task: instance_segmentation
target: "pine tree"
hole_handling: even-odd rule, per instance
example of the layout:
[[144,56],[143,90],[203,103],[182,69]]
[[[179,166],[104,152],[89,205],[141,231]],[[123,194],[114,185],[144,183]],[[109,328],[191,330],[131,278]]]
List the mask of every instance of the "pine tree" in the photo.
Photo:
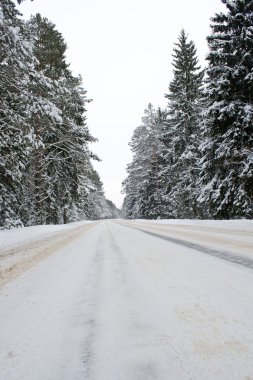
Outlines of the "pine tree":
[[[34,50],[37,60],[36,70],[51,81],[51,86],[44,91],[40,89],[34,89],[39,91],[38,96],[53,104],[55,111],[49,115],[45,111],[39,119],[34,114],[33,123],[37,138],[39,142],[33,152],[30,166],[29,175],[32,180],[30,200],[33,196],[34,212],[32,224],[57,223],[70,221],[77,213],[79,199],[85,192],[84,188],[87,181],[87,171],[90,167],[90,159],[95,157],[88,148],[88,143],[96,140],[90,134],[86,124],[85,116],[87,99],[86,92],[82,87],[82,78],[73,76],[66,63],[65,52],[67,47],[62,36],[51,22],[37,14],[29,23],[31,33],[35,41]],[[49,120],[48,116],[53,116]]]
[[194,43],[188,40],[186,33],[183,29],[179,36],[178,43],[175,44],[174,52],[173,56],[174,76],[169,86],[169,93],[165,95],[168,100],[168,116],[166,124],[163,130],[163,141],[166,146],[163,156],[165,167],[163,171],[163,180],[165,184],[163,200],[167,206],[167,217],[184,218],[192,218],[197,216],[196,201],[196,182],[198,171],[199,151],[198,151],[200,128],[200,118],[203,72],[199,66]]
[[[34,94],[44,106],[34,110],[30,116],[30,123],[33,127],[36,143],[30,158],[26,179],[26,193],[27,199],[30,203],[30,208],[26,203],[24,211],[27,213],[27,223],[34,224],[57,223],[59,218],[58,211],[55,204],[57,197],[54,190],[58,183],[57,173],[54,173],[58,163],[58,154],[59,136],[62,132],[63,126],[62,111],[56,103],[56,99],[59,99],[60,92],[62,99],[65,90],[57,80],[61,77],[60,68],[56,78],[54,58],[59,65],[60,57],[64,63],[65,58],[62,51],[59,52],[59,46],[62,41],[58,42],[55,37],[59,37],[57,33],[54,33],[54,26],[48,22],[49,25],[47,29],[47,20],[42,19],[40,15],[35,15],[27,25],[30,31],[30,37],[33,42],[33,50],[36,57],[36,70],[39,75],[47,80],[49,85],[44,87],[39,84],[35,84],[31,89]],[[44,29],[52,31],[51,35],[43,34]],[[50,45],[46,40],[45,35],[50,41]],[[42,62],[38,60],[43,58]],[[55,44],[55,49],[52,48]]]
[[[64,98],[63,117],[63,138],[56,148],[59,152],[59,157],[62,157],[58,160],[59,168],[58,173],[60,173],[58,181],[58,186],[56,194],[62,194],[61,199],[61,203],[58,202],[59,210],[65,210],[68,208],[71,216],[71,208],[84,211],[83,205],[83,201],[85,197],[87,198],[93,184],[90,178],[91,174],[94,170],[91,163],[91,159],[99,159],[90,151],[89,144],[97,140],[91,136],[91,135],[86,123],[86,103],[90,101],[87,99],[86,92],[82,86],[82,77],[73,77],[70,73],[64,81],[66,87],[69,93]],[[72,220],[70,216],[69,220]]]
[[69,66],[66,62],[66,55],[67,45],[61,33],[56,29],[55,25],[46,18],[43,18],[39,13],[32,17],[29,23],[31,31],[35,38],[34,53],[38,61],[37,64],[37,69],[40,73],[42,71],[45,76],[54,80],[58,80],[64,75],[67,70]]
[[208,38],[209,48],[206,95],[208,104],[204,129],[205,139],[203,146],[203,155],[201,177],[201,193],[199,200],[207,211],[210,218],[226,219],[230,218],[253,217],[253,118],[253,2],[249,0],[222,0],[229,12],[216,14],[212,21],[212,33]]

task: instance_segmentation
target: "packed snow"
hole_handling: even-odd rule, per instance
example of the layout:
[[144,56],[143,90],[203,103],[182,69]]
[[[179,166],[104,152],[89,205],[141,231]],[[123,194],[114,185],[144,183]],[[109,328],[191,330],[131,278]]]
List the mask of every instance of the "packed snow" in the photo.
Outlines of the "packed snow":
[[229,253],[233,253],[242,257],[246,257],[253,260],[253,220],[176,220],[171,219],[172,220],[136,220],[129,222],[127,221],[121,222],[126,225],[129,224],[134,226],[143,230],[154,232],[162,236],[170,237],[197,244],[200,244],[201,246],[215,249]]
[[[117,220],[64,227],[57,235],[66,243],[61,246],[48,242],[49,255],[22,271],[0,288],[0,378],[14,380],[67,380],[71,379],[102,380],[149,380],[188,379],[224,380],[253,379],[253,270],[244,266],[233,263],[185,246],[179,242],[177,244],[139,230],[140,222],[159,235],[155,227],[164,228],[164,222],[179,230],[182,224],[182,236],[186,225],[196,228],[200,225],[206,228],[209,222],[163,221],[129,221]],[[213,223],[217,229],[234,225],[234,233],[240,230],[252,235],[251,222],[233,222]],[[48,227],[35,227],[40,238]],[[13,238],[20,229],[8,232]],[[40,245],[45,243],[39,238]]]

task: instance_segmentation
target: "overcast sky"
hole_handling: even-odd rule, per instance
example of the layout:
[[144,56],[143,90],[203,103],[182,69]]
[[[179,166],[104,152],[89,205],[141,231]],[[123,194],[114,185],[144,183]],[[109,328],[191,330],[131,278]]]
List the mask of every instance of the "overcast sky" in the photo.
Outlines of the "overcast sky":
[[68,45],[67,58],[74,74],[82,74],[84,83],[84,87],[88,92],[88,97],[94,100],[89,104],[87,114],[89,127],[93,136],[98,138],[99,142],[92,145],[92,150],[98,154],[103,161],[94,165],[98,171],[103,182],[106,197],[114,202],[120,208],[122,204],[121,184],[126,175],[126,166],[131,160],[131,152],[128,145],[133,131],[141,122],[144,110],[150,101],[155,107],[166,105],[164,95],[172,78],[172,53],[173,45],[177,40],[180,31],[183,27],[195,43],[201,65],[206,66],[205,57],[208,51],[206,37],[210,32],[210,18],[217,12],[225,10],[225,6],[218,0],[112,0],[36,0],[32,2],[26,0],[19,7],[25,18],[38,12],[56,24],[57,29],[62,33]]

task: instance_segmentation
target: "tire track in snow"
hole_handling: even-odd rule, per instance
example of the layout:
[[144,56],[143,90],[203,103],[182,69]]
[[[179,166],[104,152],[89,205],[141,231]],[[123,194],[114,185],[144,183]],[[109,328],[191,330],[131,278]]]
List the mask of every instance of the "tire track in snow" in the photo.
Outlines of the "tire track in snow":
[[247,268],[253,269],[253,259],[251,259],[229,252],[215,249],[206,247],[199,244],[193,243],[186,240],[170,237],[163,235],[151,232],[137,227],[126,225],[118,223],[125,227],[131,228],[140,231],[144,233],[167,241],[179,245],[181,245],[194,250],[217,257],[224,260],[243,266]]
[[96,245],[96,249],[91,262],[89,274],[87,280],[87,285],[84,297],[85,299],[85,303],[89,308],[88,314],[86,317],[86,323],[85,327],[88,331],[82,349],[82,359],[84,366],[84,372],[86,380],[92,379],[91,368],[91,364],[93,360],[94,352],[93,354],[94,348],[95,333],[97,324],[96,317],[97,300],[99,295],[98,281],[101,276],[102,264],[102,258],[103,250],[102,252],[103,240],[103,230],[99,236]]
[[114,226],[107,225],[104,237],[103,254],[103,261],[100,282],[96,316],[97,316],[91,367],[89,380],[116,379],[165,379],[166,364],[160,367],[163,358],[172,356],[186,378],[190,378],[188,371],[183,365],[180,353],[172,341],[168,344],[168,335],[164,333],[163,329],[157,328],[154,322],[157,317],[156,310],[162,309],[160,302],[154,302],[153,297],[147,297],[146,283],[149,289],[152,284],[144,273],[145,283],[138,279],[139,269],[143,275],[143,269],[131,259],[129,261],[128,250],[122,240],[122,231],[124,235],[124,227],[118,226],[116,232]]

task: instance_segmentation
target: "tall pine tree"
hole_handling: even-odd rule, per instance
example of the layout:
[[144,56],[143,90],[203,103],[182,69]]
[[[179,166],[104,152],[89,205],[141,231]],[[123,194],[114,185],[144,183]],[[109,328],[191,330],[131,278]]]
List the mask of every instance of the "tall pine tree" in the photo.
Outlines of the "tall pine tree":
[[55,112],[48,115],[45,111],[38,120],[36,113],[32,119],[37,139],[40,143],[36,144],[30,163],[29,178],[29,187],[33,190],[30,194],[30,200],[33,196],[33,209],[29,212],[35,215],[31,222],[37,224],[66,222],[76,218],[77,209],[80,202],[80,197],[86,194],[85,188],[88,184],[87,174],[90,169],[90,160],[93,156],[88,147],[88,143],[94,141],[87,128],[85,115],[87,99],[86,92],[82,87],[82,78],[73,76],[66,63],[65,52],[67,47],[62,36],[56,29],[53,23],[37,14],[28,22],[34,41],[34,52],[37,59],[37,71],[41,73],[51,81],[51,87],[41,91],[37,95],[54,104]]

